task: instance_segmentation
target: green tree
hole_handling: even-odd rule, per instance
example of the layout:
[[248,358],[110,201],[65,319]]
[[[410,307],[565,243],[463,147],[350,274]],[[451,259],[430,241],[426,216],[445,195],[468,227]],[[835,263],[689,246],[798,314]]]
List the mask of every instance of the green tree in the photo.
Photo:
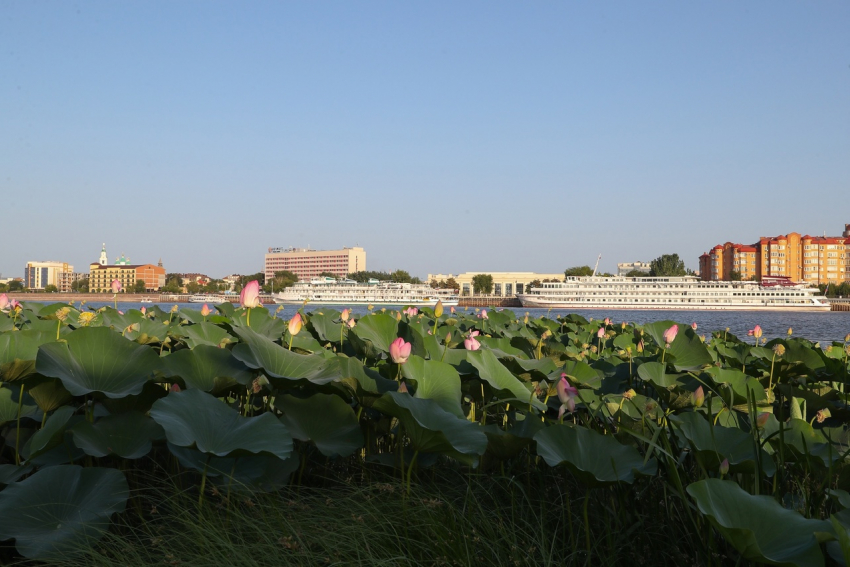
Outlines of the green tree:
[[[325,271],[324,271],[319,274],[319,277],[328,277],[336,279],[338,279],[338,275],[334,273]],[[295,276],[297,282],[297,276],[291,272],[287,271],[283,271],[285,272],[275,272],[275,277],[279,277],[278,274],[283,274],[281,273],[287,272],[293,276]]]
[[528,283],[526,289],[539,288],[543,285],[540,279],[535,279]]
[[375,279],[381,281],[388,281],[392,280],[392,275],[386,272],[368,271],[358,271],[347,275],[347,278],[362,283],[366,282],[370,279]]
[[71,290],[75,292],[82,293],[88,293],[89,289],[89,278],[86,277],[76,280],[71,283]]
[[733,281],[742,281],[742,275],[740,271],[732,270],[730,273],[730,280]]
[[14,292],[23,291],[24,287],[23,282],[15,280],[8,282],[8,291],[10,292]]
[[645,277],[649,276],[649,274],[643,271],[639,270],[631,270],[625,274],[625,277]]
[[483,294],[487,295],[492,294],[493,286],[493,277],[489,274],[478,274],[472,277],[473,291],[474,294]]
[[689,273],[685,266],[683,261],[679,259],[678,254],[665,254],[651,261],[650,264],[651,269],[650,274],[653,277],[684,276]]
[[[275,272],[275,277],[266,284],[262,286],[263,291],[267,293],[272,293],[277,292],[287,287],[291,286],[298,281],[298,276],[294,273],[287,270]],[[337,278],[332,273],[330,277]]]
[[133,289],[134,293],[145,293],[146,291],[146,285],[145,280],[141,279],[137,279],[139,280],[136,280]]
[[410,283],[412,279],[410,275],[407,271],[403,270],[396,270],[390,274],[392,281],[399,283]]
[[55,293],[59,291],[57,286],[52,284],[47,284],[49,285],[45,286],[44,291],[47,293]]
[[202,287],[201,285],[194,281],[189,281],[185,286],[187,293],[192,295],[197,294],[201,291]]
[[565,269],[565,277],[578,276],[589,276],[593,275],[593,270],[590,266],[584,265],[586,266],[578,266]]
[[182,288],[184,284],[182,277],[176,273],[167,273],[165,278],[166,286],[175,286],[179,288]]

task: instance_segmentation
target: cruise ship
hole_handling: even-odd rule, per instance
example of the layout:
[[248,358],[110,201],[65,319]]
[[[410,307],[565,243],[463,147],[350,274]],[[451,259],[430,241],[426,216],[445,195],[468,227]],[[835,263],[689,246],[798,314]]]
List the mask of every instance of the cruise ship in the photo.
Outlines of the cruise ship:
[[299,282],[273,295],[274,302],[280,304],[302,304],[306,302],[317,305],[342,305],[346,306],[363,305],[386,306],[434,306],[439,299],[445,307],[458,305],[458,296],[453,290],[435,289],[426,284],[383,282],[373,279],[365,283],[347,279],[339,280],[329,277],[312,279],[308,282]]
[[516,296],[524,307],[543,308],[606,309],[725,310],[830,311],[830,305],[817,289],[794,283],[785,277],[765,277],[761,282],[745,281],[702,281],[693,276],[673,277],[619,277],[587,276],[583,277],[569,277],[563,282],[545,283]]

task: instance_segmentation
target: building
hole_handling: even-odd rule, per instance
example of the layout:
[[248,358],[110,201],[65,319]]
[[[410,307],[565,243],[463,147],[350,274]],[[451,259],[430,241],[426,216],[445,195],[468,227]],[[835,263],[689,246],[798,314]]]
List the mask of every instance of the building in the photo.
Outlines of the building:
[[285,271],[291,271],[302,281],[317,277],[323,272],[333,274],[337,277],[344,277],[351,273],[366,270],[366,253],[362,247],[347,247],[337,250],[327,250],[321,251],[304,248],[270,248],[265,256],[264,269],[266,281],[271,280],[276,272]]
[[148,264],[134,265],[123,255],[117,259],[115,264],[111,265],[107,264],[107,258],[104,244],[98,262],[90,264],[89,289],[90,293],[106,293],[110,291],[112,282],[117,279],[125,292],[133,292],[137,281],[145,281],[145,291],[156,291],[165,285],[165,270],[160,259],[158,265]]
[[618,271],[617,276],[624,276],[629,273],[633,271],[639,271],[646,274],[649,274],[651,270],[651,266],[649,262],[639,262],[626,263],[617,263]]
[[72,291],[72,284],[78,281],[89,277],[89,274],[82,272],[61,272],[59,275],[59,282],[58,287],[60,292],[68,292]]
[[63,262],[50,261],[40,262],[36,261],[34,262],[28,262],[25,269],[24,282],[24,288],[31,290],[44,290],[47,286],[52,285],[61,291],[69,291],[70,287],[63,290],[60,286],[61,274],[69,274],[73,273],[73,266]]
[[458,283],[461,296],[473,296],[473,289],[472,280],[474,276],[481,274],[487,274],[493,277],[493,296],[510,297],[525,292],[532,281],[564,281],[564,273],[548,274],[543,274],[531,272],[467,272],[458,275],[448,274],[427,274],[427,283],[445,281],[452,278]]
[[700,257],[700,271],[704,280],[759,279],[766,276],[782,276],[797,282],[803,282],[813,285],[833,283],[837,284],[850,281],[850,224],[847,224],[841,236],[816,236],[804,235],[794,232],[773,237],[762,237],[752,245],[728,243],[716,246]]

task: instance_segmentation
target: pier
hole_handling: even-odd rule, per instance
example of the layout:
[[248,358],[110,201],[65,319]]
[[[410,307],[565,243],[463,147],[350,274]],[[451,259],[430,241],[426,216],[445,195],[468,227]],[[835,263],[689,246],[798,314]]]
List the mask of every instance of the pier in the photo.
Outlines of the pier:
[[503,296],[463,296],[459,298],[459,307],[521,307],[520,301],[514,296],[509,297]]
[[833,298],[827,298],[831,306],[831,311],[850,311],[850,298],[839,298],[841,299]]

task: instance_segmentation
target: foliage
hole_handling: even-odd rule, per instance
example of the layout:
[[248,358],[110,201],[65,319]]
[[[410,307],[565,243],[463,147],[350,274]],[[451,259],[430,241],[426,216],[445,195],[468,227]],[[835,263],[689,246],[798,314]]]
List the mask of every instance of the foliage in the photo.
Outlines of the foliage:
[[489,274],[476,274],[472,279],[473,294],[483,294],[488,295],[492,293],[493,289],[493,277]]
[[593,269],[589,266],[586,265],[582,266],[578,266],[567,268],[564,273],[565,273],[565,277],[589,276],[593,275]]
[[845,298],[850,297],[850,282],[843,282],[839,284],[832,283],[830,284],[819,284],[818,287],[820,289],[821,293],[829,297],[840,297]]
[[[275,277],[289,277],[289,279],[294,279],[294,281],[299,281],[296,275],[290,271],[281,271],[279,272],[275,272]],[[324,271],[319,274],[319,277],[328,277],[338,279],[337,274],[330,272]]]
[[140,279],[137,279],[134,285],[133,291],[136,293],[145,293],[146,289],[146,284],[144,280]]
[[59,291],[57,286],[53,284],[47,284],[49,285],[45,286],[44,291],[46,293],[56,293]]
[[429,284],[432,288],[437,289],[449,289],[457,291],[461,288],[457,281],[453,278],[449,278],[445,280],[432,280]]
[[16,292],[23,291],[24,287],[23,282],[17,280],[13,280],[9,282],[7,287],[9,292]]
[[679,276],[686,276],[688,272],[683,261],[679,259],[678,254],[664,254],[650,262],[650,277]]
[[628,272],[627,272],[624,277],[628,277],[632,278],[637,277],[646,277],[650,275],[650,274],[644,271],[640,270],[632,270]]
[[741,272],[736,270],[732,270],[729,275],[731,281],[742,281],[742,276]]
[[374,279],[380,281],[392,281],[392,276],[389,272],[369,271],[359,271],[347,274],[347,278],[359,282],[364,283],[371,279]]

